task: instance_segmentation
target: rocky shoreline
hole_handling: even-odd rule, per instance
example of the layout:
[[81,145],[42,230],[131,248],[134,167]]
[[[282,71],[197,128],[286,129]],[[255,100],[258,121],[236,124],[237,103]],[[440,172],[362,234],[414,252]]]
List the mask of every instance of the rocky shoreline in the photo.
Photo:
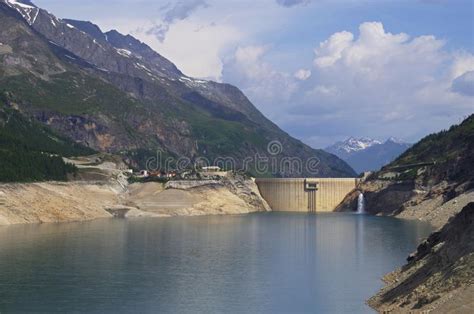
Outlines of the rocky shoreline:
[[270,210],[268,205],[259,194],[257,186],[252,180],[239,177],[233,177],[215,181],[178,181],[165,184],[151,182],[147,183],[136,183],[129,185],[123,180],[110,180],[106,182],[52,182],[21,184],[0,184],[0,225],[36,223],[47,223],[81,221],[104,218],[121,217],[125,218],[138,217],[156,217],[240,214]]
[[441,229],[433,233],[419,245],[416,252],[409,256],[408,263],[401,268],[387,275],[383,278],[386,285],[380,292],[367,302],[370,306],[382,313],[397,312],[411,312],[464,313],[471,313],[474,306],[474,201],[468,204]]
[[350,193],[336,209],[337,212],[353,211],[357,206],[357,200],[360,193],[364,194],[365,201],[367,210],[370,214],[382,216],[391,216],[403,219],[413,219],[428,222],[436,229],[443,227],[449,220],[452,217],[459,213],[465,205],[474,200],[474,190],[469,182],[454,186],[446,181],[441,182],[429,187],[417,185],[413,182],[401,181],[371,180],[360,183],[357,189]]

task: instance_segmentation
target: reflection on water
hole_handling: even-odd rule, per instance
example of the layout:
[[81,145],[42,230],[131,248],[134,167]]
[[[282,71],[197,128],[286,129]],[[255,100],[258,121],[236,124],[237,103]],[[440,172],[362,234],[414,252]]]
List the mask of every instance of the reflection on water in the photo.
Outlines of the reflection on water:
[[298,215],[272,213],[241,216],[158,219],[108,220],[80,223],[0,227],[0,311],[86,312],[158,312],[188,313],[231,312],[274,313],[317,312],[362,313],[371,311],[363,302],[381,287],[380,276],[402,264],[408,253],[414,250],[418,242],[430,232],[429,226],[411,221],[351,214]]

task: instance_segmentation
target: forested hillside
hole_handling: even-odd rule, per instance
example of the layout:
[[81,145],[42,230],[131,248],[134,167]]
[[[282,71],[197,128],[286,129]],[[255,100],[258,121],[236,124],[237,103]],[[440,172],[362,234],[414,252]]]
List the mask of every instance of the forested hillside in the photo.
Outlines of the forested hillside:
[[8,107],[2,102],[0,102],[0,182],[27,182],[53,180],[62,181],[67,180],[68,174],[74,174],[76,169],[73,165],[64,163],[62,156],[84,155],[93,153],[94,151],[74,143],[55,134],[46,127],[26,118],[14,109]]

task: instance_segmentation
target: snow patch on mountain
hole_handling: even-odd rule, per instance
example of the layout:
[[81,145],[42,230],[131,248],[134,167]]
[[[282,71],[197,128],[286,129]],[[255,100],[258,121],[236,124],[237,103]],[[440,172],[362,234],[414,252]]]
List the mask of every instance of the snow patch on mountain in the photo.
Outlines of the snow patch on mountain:
[[12,0],[7,0],[7,2],[13,5],[18,6],[22,8],[29,9],[34,9],[35,7],[18,1]]
[[14,0],[5,0],[5,3],[10,7],[14,9],[22,15],[22,16],[28,23],[30,25],[34,24],[39,13],[40,9],[30,5]]
[[117,53],[125,57],[129,58],[132,54],[132,52],[126,49],[116,49]]
[[205,80],[196,79],[185,76],[181,76],[178,80],[183,83],[187,86],[191,88],[197,88],[202,91],[207,89],[208,88],[207,84],[209,82]]
[[135,63],[135,67],[139,69],[145,70],[147,72],[152,73],[152,71],[144,65],[140,63]]

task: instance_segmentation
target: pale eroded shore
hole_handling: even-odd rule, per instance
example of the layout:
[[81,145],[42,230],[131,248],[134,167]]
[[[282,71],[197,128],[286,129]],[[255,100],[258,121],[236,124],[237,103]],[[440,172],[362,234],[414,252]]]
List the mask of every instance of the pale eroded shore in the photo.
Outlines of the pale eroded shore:
[[81,221],[117,216],[124,217],[149,216],[161,217],[229,214],[244,214],[253,212],[270,210],[269,206],[261,197],[253,180],[233,179],[226,178],[219,181],[177,181],[166,185],[159,183],[137,183],[129,185],[116,181],[90,183],[86,182],[71,182],[63,183],[55,182],[20,184],[6,184],[0,185],[0,225]]

